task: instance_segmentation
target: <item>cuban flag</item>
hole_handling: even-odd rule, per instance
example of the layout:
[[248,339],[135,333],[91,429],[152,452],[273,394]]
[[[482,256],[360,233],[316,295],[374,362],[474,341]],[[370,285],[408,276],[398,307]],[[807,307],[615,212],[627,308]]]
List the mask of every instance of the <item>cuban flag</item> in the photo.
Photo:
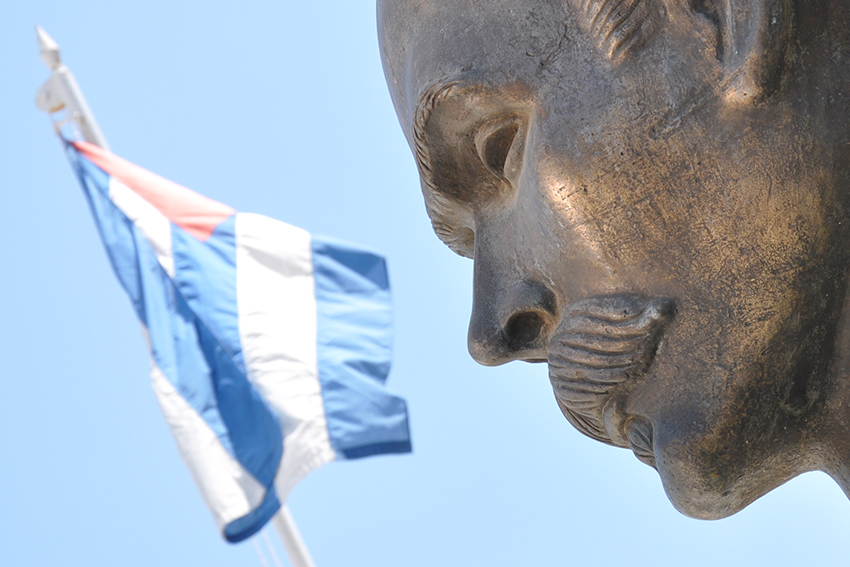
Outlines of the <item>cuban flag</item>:
[[226,541],[237,542],[255,534],[276,513],[295,483],[315,468],[329,461],[411,451],[406,402],[383,389],[390,366],[391,346],[390,292],[384,258],[346,243],[314,236],[299,228],[261,215],[242,213],[138,167],[94,145],[79,141],[66,143],[67,153],[82,185],[116,275],[129,296],[149,346],[153,389],[183,458]]

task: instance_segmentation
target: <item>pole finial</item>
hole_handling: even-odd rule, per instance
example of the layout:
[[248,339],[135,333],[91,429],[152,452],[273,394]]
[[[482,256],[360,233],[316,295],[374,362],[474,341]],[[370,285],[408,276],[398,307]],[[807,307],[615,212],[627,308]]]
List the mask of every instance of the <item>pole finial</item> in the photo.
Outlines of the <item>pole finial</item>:
[[40,26],[36,26],[36,30],[40,51],[40,59],[52,70],[54,70],[61,66],[61,59],[58,45]]

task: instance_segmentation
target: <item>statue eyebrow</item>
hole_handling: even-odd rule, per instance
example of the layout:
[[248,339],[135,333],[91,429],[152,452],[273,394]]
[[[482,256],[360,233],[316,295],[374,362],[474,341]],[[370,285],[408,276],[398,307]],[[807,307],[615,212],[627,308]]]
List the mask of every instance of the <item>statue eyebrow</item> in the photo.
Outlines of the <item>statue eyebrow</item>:
[[598,46],[609,60],[618,61],[629,52],[639,47],[658,29],[664,9],[663,3],[656,0],[574,0],[583,14],[583,27],[597,37]]

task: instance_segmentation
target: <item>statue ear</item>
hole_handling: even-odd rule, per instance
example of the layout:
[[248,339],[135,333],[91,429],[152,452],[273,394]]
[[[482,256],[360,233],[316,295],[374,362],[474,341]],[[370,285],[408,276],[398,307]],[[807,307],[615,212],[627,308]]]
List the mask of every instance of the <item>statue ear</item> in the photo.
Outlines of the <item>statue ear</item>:
[[691,10],[709,20],[716,30],[716,55],[727,71],[724,87],[729,101],[739,103],[755,103],[776,91],[780,85],[793,30],[793,0],[688,0]]

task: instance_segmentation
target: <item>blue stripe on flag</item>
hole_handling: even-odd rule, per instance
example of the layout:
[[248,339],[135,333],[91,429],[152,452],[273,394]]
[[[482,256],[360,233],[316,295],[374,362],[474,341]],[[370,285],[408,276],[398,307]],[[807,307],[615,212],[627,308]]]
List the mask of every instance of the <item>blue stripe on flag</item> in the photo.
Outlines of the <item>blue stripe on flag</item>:
[[236,261],[235,214],[218,225],[208,240],[203,243],[176,225],[172,224],[172,244],[175,272],[174,281],[180,293],[200,320],[204,321],[213,334],[227,351],[241,373],[246,373],[239,333],[236,285]]
[[[108,197],[109,175],[81,156],[70,146],[66,146],[71,163],[79,178],[96,222],[96,226],[107,251],[115,274],[130,299],[137,316],[141,322],[147,326],[147,319],[139,272],[139,263],[138,238],[145,238],[136,232],[135,226],[112,202]],[[158,264],[155,255],[152,260]]]
[[[282,435],[279,423],[247,379],[238,331],[238,315],[236,302],[235,217],[231,217],[218,226],[207,242],[201,242],[172,224],[173,247],[175,264],[175,284],[180,292],[177,296],[187,304],[187,310],[198,322],[203,321],[194,344],[200,344],[209,367],[216,403],[232,442],[232,454],[264,486],[271,487],[282,453]],[[192,404],[187,396],[202,390],[196,384],[182,395]],[[191,369],[185,368],[184,372],[191,375]]]
[[277,512],[280,509],[281,505],[276,493],[275,487],[272,485],[261,504],[247,515],[237,519],[227,525],[224,530],[224,536],[227,541],[231,543],[237,543],[246,539],[258,533],[265,525]]
[[401,453],[411,451],[411,447],[406,402],[401,398],[388,393],[382,388],[390,369],[392,334],[390,291],[385,261],[381,256],[335,240],[313,236],[312,245],[317,311],[317,360],[328,429],[332,446],[340,456],[349,459],[384,453]]
[[[173,230],[178,287],[188,295],[188,303],[162,268],[145,236],[108,197],[109,176],[67,145],[70,160],[83,186],[115,273],[131,300],[136,314],[149,331],[153,359],[163,374],[216,434],[223,445],[267,490],[264,501],[251,513],[225,527],[225,538],[233,542],[249,537],[261,529],[280,507],[273,485],[274,476],[282,456],[283,442],[279,422],[247,380],[237,335],[233,343],[233,329],[216,316],[235,311],[235,254],[232,218],[224,223],[220,233],[208,252],[200,252],[205,245],[177,228]],[[221,294],[230,285],[234,291],[232,305],[226,304],[212,313],[212,329],[195,313],[201,293]],[[211,261],[209,265],[188,261],[186,255],[199,253]],[[222,332],[223,342],[214,331]]]

